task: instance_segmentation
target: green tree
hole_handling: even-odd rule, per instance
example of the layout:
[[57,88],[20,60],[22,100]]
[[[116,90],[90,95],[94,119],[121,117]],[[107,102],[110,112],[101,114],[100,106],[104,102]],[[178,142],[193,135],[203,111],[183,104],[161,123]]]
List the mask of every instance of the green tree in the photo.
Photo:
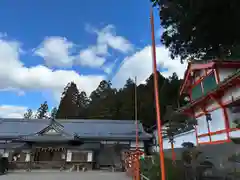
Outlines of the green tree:
[[240,14],[238,7],[240,7],[240,0],[210,0],[212,1],[204,0],[151,0],[154,6],[158,6],[161,22],[161,27],[163,28],[162,43],[170,50],[172,58],[179,57],[183,60],[190,57],[200,59],[210,59],[218,57],[221,58],[227,57],[234,58],[239,57],[239,52],[240,38],[239,34],[240,26],[239,20]]
[[[56,118],[76,118],[80,119],[85,118],[94,119],[98,119],[135,120],[135,89],[136,85],[134,81],[129,78],[126,82],[124,86],[118,90],[112,87],[111,82],[104,80],[100,82],[98,86],[90,95],[88,98],[85,91],[79,92],[75,84],[71,82],[64,89],[57,113]],[[154,82],[153,75],[154,74],[150,75],[145,84],[140,84],[137,88],[137,106],[138,118],[143,124],[146,129],[156,124],[155,96],[154,95]],[[159,96],[161,108],[161,115],[162,120],[166,111],[166,107],[171,104],[174,108],[178,108],[178,93],[181,81],[175,74],[168,78],[163,77],[158,71],[158,80]],[[164,124],[165,119],[162,123]]]
[[77,118],[78,116],[78,110],[79,112],[78,106],[79,102],[78,104],[79,91],[75,83],[73,82],[71,82],[67,84],[67,85],[64,89],[60,103],[58,109],[56,116],[57,119],[70,119]]
[[[140,160],[140,170],[143,175],[149,179],[153,180],[157,180],[161,179],[160,164],[160,160],[159,153],[155,154],[152,154],[154,155],[150,157],[146,157],[144,160]],[[165,166],[165,171],[166,179],[171,180],[183,180],[185,179],[184,174],[184,172],[180,163],[176,165],[173,165],[172,160],[167,158],[164,158]]]
[[85,118],[87,117],[88,109],[90,101],[90,100],[87,96],[87,94],[83,91],[81,91],[78,96],[77,100],[78,104],[78,118],[83,119],[81,118]]
[[58,110],[55,106],[51,111],[51,118],[54,119],[56,118],[56,115]]
[[46,100],[43,104],[41,104],[37,111],[36,116],[37,119],[43,119],[47,117],[48,109],[48,105]]
[[126,82],[126,83],[123,88],[119,90],[118,94],[117,94],[119,98],[118,97],[118,102],[120,106],[119,113],[120,118],[127,120],[134,120],[135,118],[135,86],[136,86],[133,80],[129,78]]
[[24,113],[24,118],[27,119],[32,119],[33,117],[33,113],[32,109],[28,109],[26,113]]
[[[139,118],[142,122],[145,127],[148,128],[156,124],[156,111],[155,106],[154,81],[154,77],[152,73],[147,80],[145,85],[140,85],[138,88],[138,98]],[[159,93],[159,97],[161,112],[161,118],[162,118],[165,112],[165,105],[167,101],[166,102],[167,99],[165,94],[167,83],[168,80],[162,76],[158,71],[157,73],[158,87]],[[163,120],[162,123],[163,125]]]
[[90,100],[88,111],[91,114],[88,114],[88,118],[99,119],[112,119],[113,117],[115,105],[115,99],[116,89],[112,89],[111,87],[111,83],[110,81],[102,80],[96,90],[93,91],[90,96],[91,102]]

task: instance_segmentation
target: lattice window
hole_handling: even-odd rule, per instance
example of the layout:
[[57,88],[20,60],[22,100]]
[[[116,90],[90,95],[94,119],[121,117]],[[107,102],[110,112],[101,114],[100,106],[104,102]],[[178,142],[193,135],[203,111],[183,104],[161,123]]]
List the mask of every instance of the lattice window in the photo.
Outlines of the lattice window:
[[202,92],[201,85],[199,82],[199,84],[193,87],[192,90],[192,99],[195,100],[201,97],[202,96]]
[[217,85],[216,80],[213,72],[212,74],[211,74],[203,79],[202,83],[203,83],[204,94],[206,94],[216,88]]

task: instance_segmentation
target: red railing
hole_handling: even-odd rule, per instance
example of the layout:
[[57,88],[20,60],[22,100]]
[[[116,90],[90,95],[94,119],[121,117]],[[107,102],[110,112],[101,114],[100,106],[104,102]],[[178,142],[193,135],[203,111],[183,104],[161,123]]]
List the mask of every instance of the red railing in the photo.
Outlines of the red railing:
[[140,164],[139,159],[140,161],[140,156],[145,155],[143,154],[145,153],[140,150],[133,150],[135,151],[131,151],[127,152],[127,154],[125,158],[125,168],[127,175],[133,177],[134,180],[139,180],[140,178]]

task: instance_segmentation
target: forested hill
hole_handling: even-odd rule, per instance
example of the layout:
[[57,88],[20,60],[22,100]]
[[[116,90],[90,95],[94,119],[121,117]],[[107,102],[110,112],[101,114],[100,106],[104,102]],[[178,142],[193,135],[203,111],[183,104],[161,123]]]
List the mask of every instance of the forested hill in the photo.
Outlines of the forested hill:
[[[101,119],[128,120],[135,120],[135,99],[134,92],[135,84],[132,79],[128,79],[125,84],[121,89],[117,89],[113,88],[110,82],[104,80],[100,82],[99,86],[91,94],[89,98],[84,91],[79,91],[75,83],[71,82],[65,87],[62,96],[58,109],[54,108],[52,112],[52,116],[58,119]],[[155,125],[156,117],[154,95],[154,87],[153,74],[146,80],[146,84],[142,84],[137,87],[137,95],[138,119],[144,124],[145,128]],[[160,95],[159,99],[161,104],[161,112],[162,118],[166,111],[166,107],[170,105],[176,108],[180,102],[178,97],[181,81],[175,73],[169,78],[165,78],[158,72],[158,83]],[[42,110],[46,111],[47,102],[42,104],[37,113],[38,118],[43,118],[44,116]],[[26,112],[25,117],[28,117]]]

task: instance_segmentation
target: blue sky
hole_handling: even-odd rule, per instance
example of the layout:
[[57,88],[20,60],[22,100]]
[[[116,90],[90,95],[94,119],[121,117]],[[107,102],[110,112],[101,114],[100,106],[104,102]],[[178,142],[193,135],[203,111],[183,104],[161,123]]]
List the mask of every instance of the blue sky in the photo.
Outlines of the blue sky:
[[[58,104],[63,87],[70,81],[75,81],[79,88],[89,93],[97,87],[98,83],[103,79],[111,79],[114,87],[121,87],[128,77],[132,77],[137,76],[140,84],[151,74],[151,49],[150,22],[149,17],[150,5],[149,0],[113,1],[106,0],[98,1],[76,0],[68,1],[44,0],[34,1],[30,0],[14,1],[2,0],[0,4],[0,81],[2,82],[0,86],[0,117],[21,117],[24,111],[28,108],[37,109],[43,101],[47,100],[50,108]],[[181,77],[184,71],[184,67],[179,71],[180,62],[169,60],[168,51],[161,45],[159,40],[160,30],[158,13],[155,9],[155,27],[156,33],[158,65],[165,70],[163,74],[167,77],[176,71]]]

